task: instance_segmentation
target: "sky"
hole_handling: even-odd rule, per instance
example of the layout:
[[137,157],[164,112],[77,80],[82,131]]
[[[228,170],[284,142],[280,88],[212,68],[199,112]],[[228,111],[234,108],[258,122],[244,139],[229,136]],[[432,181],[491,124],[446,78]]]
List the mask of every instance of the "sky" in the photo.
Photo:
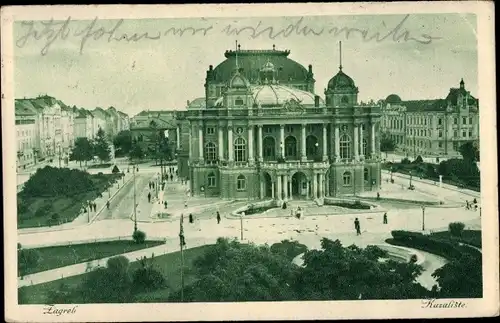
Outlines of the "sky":
[[[241,45],[241,49],[271,49],[274,43],[279,50],[291,50],[289,57],[305,66],[312,64],[316,82],[316,93],[322,96],[329,79],[339,71],[339,41],[342,41],[342,59],[343,71],[352,77],[359,89],[359,100],[365,101],[382,99],[395,92],[404,100],[444,98],[451,87],[458,87],[462,77],[472,95],[477,96],[478,66],[476,27],[476,16],[467,14],[421,14],[416,15],[377,15],[235,18],[157,19],[76,21],[71,19],[57,22],[16,22],[14,26],[14,77],[16,98],[33,97],[43,93],[53,96],[67,104],[89,109],[112,106],[132,116],[143,110],[164,110],[185,109],[187,100],[204,96],[204,82],[208,65],[216,66],[224,60],[224,51],[234,49],[236,39]],[[334,28],[365,29],[365,40],[361,33],[353,31],[347,36],[344,32],[335,35]],[[239,35],[226,31],[228,25],[241,31]],[[183,35],[173,33],[172,28],[185,28]],[[139,37],[147,32],[147,36],[132,41],[134,32]],[[310,32],[306,36],[303,28],[308,28],[316,33]],[[189,26],[199,30],[194,36]],[[380,39],[389,34],[384,40],[376,41],[377,31]],[[288,30],[287,34],[279,34],[279,30]],[[407,31],[407,37],[396,37]]]

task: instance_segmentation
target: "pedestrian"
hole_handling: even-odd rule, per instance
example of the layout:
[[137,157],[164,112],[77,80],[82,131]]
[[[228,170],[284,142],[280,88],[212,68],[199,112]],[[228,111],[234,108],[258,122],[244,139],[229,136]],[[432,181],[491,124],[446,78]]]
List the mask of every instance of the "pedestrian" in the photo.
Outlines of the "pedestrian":
[[380,194],[381,193],[377,192],[377,200],[381,199],[380,198]]
[[193,223],[194,221],[194,219],[192,213],[190,213],[189,216],[189,223]]
[[475,197],[473,200],[474,205],[475,204],[477,204],[477,200]]
[[164,202],[164,209],[167,209],[167,204],[168,206],[166,199]]
[[387,224],[388,222],[387,217],[387,213],[385,212],[383,216],[383,224]]
[[151,194],[149,191],[147,198],[148,196],[148,203],[152,202],[151,201]]
[[136,171],[139,172],[139,168],[137,166]]
[[219,211],[217,211],[216,214],[217,219],[217,223],[220,224],[221,219]]
[[107,209],[109,210],[110,206],[110,204],[109,199],[106,204]]
[[148,183],[149,189],[151,189],[151,182]]
[[168,176],[169,175],[165,176],[166,181],[168,181]]
[[478,206],[476,203],[474,206],[474,211],[477,211]]
[[97,210],[97,206],[95,202],[93,202],[93,207],[95,213]]
[[155,186],[155,183],[153,181],[152,183],[152,187],[154,190]]
[[171,173],[170,178],[170,180],[173,181],[173,175]]
[[355,218],[354,225],[355,225],[356,233],[357,235],[361,235],[360,223],[358,219],[359,218]]
[[186,200],[184,203],[184,208],[187,208],[188,205]]
[[466,209],[469,210],[470,208],[469,203],[466,199]]

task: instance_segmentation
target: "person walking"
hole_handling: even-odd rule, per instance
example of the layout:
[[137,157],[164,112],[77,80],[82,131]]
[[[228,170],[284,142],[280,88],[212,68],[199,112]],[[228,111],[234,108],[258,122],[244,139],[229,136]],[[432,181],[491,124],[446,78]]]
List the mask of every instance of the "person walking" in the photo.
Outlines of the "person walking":
[[380,198],[380,194],[381,193],[377,192],[377,200],[381,199]]
[[151,201],[151,194],[149,191],[147,198],[148,196],[148,203],[152,202]]
[[189,223],[192,223],[190,224],[194,223],[194,219],[192,213],[190,213],[189,216]]
[[387,212],[385,212],[383,216],[383,224],[387,224],[388,223],[387,216]]
[[110,205],[109,199],[106,203],[106,206],[109,211]]
[[356,233],[357,235],[361,235],[360,223],[358,219],[359,218],[355,218],[354,225],[355,225]]
[[220,224],[221,218],[219,211],[217,211],[216,214],[217,220],[217,224]]
[[170,174],[170,180],[173,181],[173,176],[174,175]]
[[166,200],[164,202],[164,209],[167,209],[168,204]]
[[477,204],[477,200],[475,197],[473,200],[473,204]]

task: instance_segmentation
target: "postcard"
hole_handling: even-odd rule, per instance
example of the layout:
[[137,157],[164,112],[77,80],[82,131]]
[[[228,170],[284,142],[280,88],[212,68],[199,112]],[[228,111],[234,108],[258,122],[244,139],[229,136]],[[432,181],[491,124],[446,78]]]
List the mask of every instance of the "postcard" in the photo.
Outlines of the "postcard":
[[6,320],[10,322],[98,322],[429,318],[494,316],[499,314],[498,192],[493,4],[486,2],[439,2],[174,5],[20,6],[2,7],[2,144],[5,239]]

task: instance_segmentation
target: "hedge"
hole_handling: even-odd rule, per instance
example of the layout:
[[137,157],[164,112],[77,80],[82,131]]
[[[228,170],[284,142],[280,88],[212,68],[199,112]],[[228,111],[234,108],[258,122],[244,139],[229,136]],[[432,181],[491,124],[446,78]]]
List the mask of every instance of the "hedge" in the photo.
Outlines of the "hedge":
[[460,245],[456,242],[445,240],[422,234],[423,233],[404,231],[400,230],[396,230],[391,232],[393,239],[386,240],[387,243],[421,250],[441,256],[448,259],[459,259],[466,254],[480,259],[482,256],[481,252],[467,245]]

